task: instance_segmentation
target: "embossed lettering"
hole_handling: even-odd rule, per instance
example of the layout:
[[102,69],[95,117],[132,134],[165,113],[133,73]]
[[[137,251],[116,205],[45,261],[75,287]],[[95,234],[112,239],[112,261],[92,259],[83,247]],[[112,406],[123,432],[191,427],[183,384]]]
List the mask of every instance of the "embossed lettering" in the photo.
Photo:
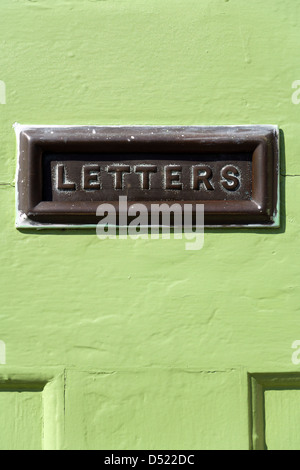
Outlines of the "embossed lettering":
[[197,190],[201,189],[202,184],[206,189],[207,190],[214,190],[214,188],[210,182],[209,180],[213,177],[212,171],[210,167],[204,166],[200,166],[198,165],[193,167],[193,190]]
[[174,165],[170,166],[166,166],[165,169],[165,188],[171,190],[181,190],[182,188],[182,184],[180,181],[182,169],[182,167],[178,165]]
[[135,167],[135,172],[137,173],[141,173],[141,186],[143,190],[149,190],[150,188],[150,174],[153,173],[157,173],[157,166],[155,165],[140,165]]
[[63,164],[59,164],[58,166],[57,164],[57,189],[60,190],[68,191],[72,191],[76,190],[76,184],[71,182],[68,182],[66,179],[66,172],[65,167]]
[[240,185],[240,178],[239,180],[240,173],[238,169],[234,166],[233,165],[229,165],[229,166],[224,167],[221,172],[221,175],[224,180],[220,182],[224,188],[229,191],[235,191],[239,189]]
[[100,173],[100,166],[98,165],[94,164],[92,165],[84,165],[82,171],[82,178],[83,180],[82,185],[84,190],[96,190],[100,189],[99,175]]
[[115,173],[114,178],[115,176],[115,180],[114,189],[119,190],[123,189],[123,174],[126,173],[130,173],[130,166],[128,165],[112,165],[107,168],[107,170],[108,172]]

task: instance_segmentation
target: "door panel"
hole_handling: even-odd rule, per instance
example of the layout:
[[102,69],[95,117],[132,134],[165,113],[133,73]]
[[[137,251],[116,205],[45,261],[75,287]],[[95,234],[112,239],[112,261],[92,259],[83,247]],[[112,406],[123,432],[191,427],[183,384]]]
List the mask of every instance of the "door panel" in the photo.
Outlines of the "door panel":
[[[189,450],[221,448],[225,449],[248,449],[248,419],[246,401],[242,384],[242,371],[227,370],[214,371],[204,370],[158,369],[154,368],[150,370],[100,371],[82,371],[68,370],[66,377],[66,448],[79,448],[83,446],[92,449],[172,450],[177,449]],[[240,436],[237,444],[236,435]]]
[[1,450],[42,450],[42,433],[43,429],[42,422],[42,399],[41,392],[37,391],[13,390],[0,391],[0,406],[1,424],[0,431],[0,446]]
[[297,390],[269,390],[265,392],[266,426],[266,445],[268,450],[300,450],[299,426],[300,414],[300,388]]
[[251,448],[255,450],[299,450],[300,446],[299,433],[297,432],[299,421],[300,377],[299,373],[271,373],[267,374],[249,374],[249,381],[250,414],[251,432]]

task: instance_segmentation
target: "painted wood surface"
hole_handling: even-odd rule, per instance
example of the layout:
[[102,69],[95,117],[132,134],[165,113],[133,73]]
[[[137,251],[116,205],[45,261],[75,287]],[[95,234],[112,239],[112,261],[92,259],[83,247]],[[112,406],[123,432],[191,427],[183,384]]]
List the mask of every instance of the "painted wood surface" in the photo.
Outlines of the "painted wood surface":
[[[288,392],[264,392],[263,385],[257,385],[255,373],[274,374],[273,391],[279,374],[300,374],[297,349],[291,347],[300,338],[299,315],[299,226],[300,166],[299,33],[300,3],[292,0],[226,0],[0,0],[0,180],[1,246],[0,339],[5,344],[5,361],[2,348],[0,371],[1,386],[0,415],[7,424],[7,435],[0,439],[0,448],[26,447],[100,449],[249,449],[256,444],[300,448],[299,441],[285,438],[290,427],[294,430],[299,391]],[[171,239],[145,240],[99,240],[93,231],[28,232],[15,230],[15,202],[16,142],[13,123],[33,125],[228,125],[273,124],[281,128],[281,228],[272,230],[206,230],[203,249],[187,252],[184,240]],[[16,443],[15,438],[24,427],[33,431]],[[42,385],[41,391],[27,391],[31,382]],[[46,438],[39,438],[41,426],[46,430]],[[21,380],[23,395],[15,395]]]

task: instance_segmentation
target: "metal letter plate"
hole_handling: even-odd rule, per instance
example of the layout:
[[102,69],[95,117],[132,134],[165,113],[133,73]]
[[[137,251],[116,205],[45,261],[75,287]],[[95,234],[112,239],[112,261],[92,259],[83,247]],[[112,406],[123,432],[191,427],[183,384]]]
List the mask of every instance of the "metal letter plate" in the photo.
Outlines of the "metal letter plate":
[[95,227],[101,218],[96,215],[97,207],[102,203],[113,204],[118,215],[119,196],[127,196],[128,206],[141,202],[150,210],[152,204],[187,204],[204,204],[204,222],[206,227],[279,227],[279,145],[278,128],[274,126],[170,127],[67,127],[63,126],[53,127],[27,126],[15,125],[18,141],[17,200],[17,228],[57,228]]

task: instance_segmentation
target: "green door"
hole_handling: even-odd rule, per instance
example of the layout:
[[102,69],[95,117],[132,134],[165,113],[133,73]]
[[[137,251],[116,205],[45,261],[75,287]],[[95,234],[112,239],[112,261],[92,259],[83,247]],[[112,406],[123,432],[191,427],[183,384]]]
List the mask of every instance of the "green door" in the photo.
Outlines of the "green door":
[[[0,12],[0,202],[1,206],[0,383],[0,449],[206,450],[211,449],[300,449],[300,439],[297,427],[300,417],[299,237],[300,147],[299,1],[285,0],[107,0],[1,0]],[[242,125],[271,124],[280,127],[281,165],[281,227],[276,229],[205,229],[203,249],[186,251],[184,239],[98,239],[95,230],[16,230],[15,225],[15,178],[17,163],[17,146],[13,123],[28,125],[207,125]]]

